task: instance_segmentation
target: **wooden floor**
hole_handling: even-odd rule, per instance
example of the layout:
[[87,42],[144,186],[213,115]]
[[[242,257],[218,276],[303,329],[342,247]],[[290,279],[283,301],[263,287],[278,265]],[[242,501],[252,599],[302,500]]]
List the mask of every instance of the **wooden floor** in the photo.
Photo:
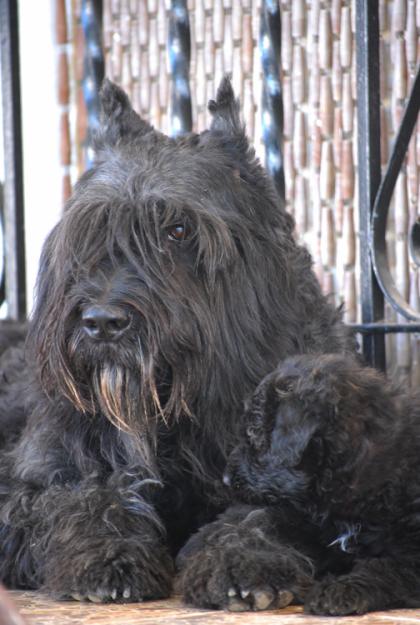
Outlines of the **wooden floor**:
[[[420,624],[420,610],[404,610],[373,613],[360,617],[313,617],[304,615],[298,606],[270,612],[252,613],[231,613],[185,608],[177,598],[163,601],[147,602],[143,604],[103,605],[73,602],[55,602],[38,593],[24,592],[11,592],[9,596],[18,608],[28,625],[171,625],[304,625],[358,625],[409,625],[414,622]],[[7,625],[19,625],[16,620]]]

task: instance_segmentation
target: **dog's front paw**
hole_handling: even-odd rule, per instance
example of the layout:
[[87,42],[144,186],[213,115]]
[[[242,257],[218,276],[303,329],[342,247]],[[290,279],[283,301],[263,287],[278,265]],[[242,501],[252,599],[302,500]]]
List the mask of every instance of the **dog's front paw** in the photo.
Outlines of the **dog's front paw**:
[[278,588],[278,581],[270,578],[268,572],[263,570],[263,564],[254,554],[222,553],[215,550],[207,550],[195,557],[189,559],[179,578],[178,587],[182,594],[185,602],[200,607],[215,609],[226,609],[230,611],[264,610],[285,607],[293,601],[294,597],[293,593],[286,588]]
[[341,616],[353,614],[362,614],[372,609],[370,606],[371,598],[365,586],[358,583],[356,579],[349,576],[343,576],[338,578],[328,577],[313,586],[306,599],[304,604],[305,612],[313,614],[329,615],[334,616]]
[[69,559],[53,560],[44,587],[46,591],[56,598],[63,599],[73,599],[81,601],[91,601],[96,603],[113,602],[136,602],[148,599],[164,598],[170,595],[173,573],[173,562],[163,547],[150,551],[128,541],[114,543],[110,541],[109,544],[98,544],[97,549],[80,552]]
[[181,573],[178,584],[178,588],[181,592],[186,603],[201,607],[213,609],[226,609],[230,611],[263,610],[286,607],[294,600],[293,592],[284,587],[279,588],[280,580],[271,578],[268,571],[264,570],[263,557],[259,559],[256,554],[222,553],[215,549],[205,551],[189,559]]
[[186,544],[179,559],[180,573],[177,586],[187,604],[214,609],[220,608],[235,611],[275,609],[285,607],[302,596],[305,588],[312,583],[312,564],[303,556],[290,547],[275,541],[261,530],[255,516],[250,524],[245,521],[236,526],[218,521],[205,527]]

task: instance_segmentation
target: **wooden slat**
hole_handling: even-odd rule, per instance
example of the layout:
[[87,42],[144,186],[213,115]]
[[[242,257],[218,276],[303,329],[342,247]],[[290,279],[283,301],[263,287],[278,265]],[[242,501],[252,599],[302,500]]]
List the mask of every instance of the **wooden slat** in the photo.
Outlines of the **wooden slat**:
[[26,592],[11,592],[12,598],[21,612],[32,625],[145,625],[288,625],[332,625],[338,623],[344,625],[408,625],[420,622],[420,610],[404,610],[373,613],[359,617],[347,617],[337,620],[330,617],[318,617],[304,615],[301,607],[294,606],[281,610],[256,613],[232,613],[186,608],[178,598],[162,601],[155,601],[136,604],[114,605],[102,605],[72,602],[55,602],[38,593]]

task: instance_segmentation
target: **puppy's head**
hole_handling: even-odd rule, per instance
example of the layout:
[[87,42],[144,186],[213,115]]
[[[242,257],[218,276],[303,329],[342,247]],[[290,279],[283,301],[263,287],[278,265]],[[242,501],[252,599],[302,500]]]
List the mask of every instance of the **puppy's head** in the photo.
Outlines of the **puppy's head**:
[[[360,366],[348,357],[330,354],[317,356],[306,355],[289,358],[261,382],[245,408],[243,435],[240,443],[231,454],[223,480],[234,489],[239,499],[258,504],[267,504],[287,501],[300,505],[323,502],[327,505],[339,504],[356,491],[360,494],[363,487],[363,471],[372,472],[377,463],[371,461],[382,447],[381,442],[392,420],[395,407],[392,387],[386,388],[385,378],[372,369]],[[381,479],[380,470],[375,479]]]

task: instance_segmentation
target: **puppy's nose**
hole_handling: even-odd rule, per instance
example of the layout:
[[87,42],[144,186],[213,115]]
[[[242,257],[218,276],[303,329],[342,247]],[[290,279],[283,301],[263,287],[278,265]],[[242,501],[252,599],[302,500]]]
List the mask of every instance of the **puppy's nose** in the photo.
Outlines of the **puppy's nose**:
[[91,305],[82,312],[82,327],[86,334],[91,338],[97,340],[115,340],[120,338],[130,326],[131,318],[126,312],[115,306],[109,306]]

